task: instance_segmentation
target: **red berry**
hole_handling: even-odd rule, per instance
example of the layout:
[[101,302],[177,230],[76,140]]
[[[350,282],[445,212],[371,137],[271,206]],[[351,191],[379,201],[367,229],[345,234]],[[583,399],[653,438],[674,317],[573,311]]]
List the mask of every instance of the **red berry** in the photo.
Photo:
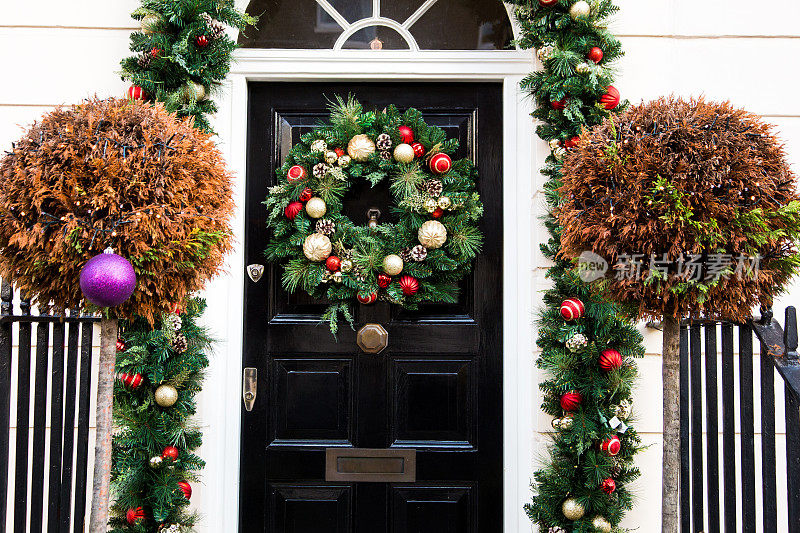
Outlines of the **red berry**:
[[179,455],[179,451],[176,447],[172,446],[168,446],[164,448],[162,454],[162,458],[169,459],[173,461],[177,460]]
[[192,488],[188,482],[184,481],[181,481],[177,483],[177,484],[180,489],[188,501],[191,497],[192,493]]
[[440,208],[436,208],[432,214],[431,212],[431,216],[435,219],[437,219],[444,215],[444,210]]
[[313,195],[313,191],[309,188],[307,187],[302,190],[299,196],[299,201],[304,202],[306,202],[311,199]]
[[378,283],[379,288],[386,288],[391,284],[392,278],[388,275],[383,273],[378,275],[377,279]]
[[552,101],[551,102],[551,106],[552,108],[558,110],[564,110],[567,104],[567,99],[566,97],[560,100]]
[[285,209],[285,216],[292,220],[303,210],[303,204],[298,201],[289,203]]
[[577,146],[580,140],[579,136],[574,136],[564,142],[564,146],[568,149],[573,148]]
[[598,64],[603,58],[603,52],[601,48],[597,47],[593,47],[587,55],[587,59],[588,59]]
[[419,142],[415,142],[411,144],[411,146],[414,152],[415,158],[419,158],[423,157],[425,153],[425,149],[423,145]]
[[180,315],[184,312],[183,307],[179,302],[175,302],[170,304],[169,308],[170,312],[176,314]]
[[335,154],[336,152],[337,157],[341,157],[341,156],[345,155],[345,153],[343,149],[338,147],[334,149]]
[[153,57],[157,57],[160,55],[161,51],[162,50],[156,47],[153,47],[150,52],[150,55]]
[[400,135],[402,143],[408,144],[412,144],[414,140],[413,131],[409,126],[404,125],[397,128]]
[[341,265],[341,261],[338,257],[334,256],[329,256],[326,260],[326,267],[329,271],[334,272],[339,270]]
[[204,47],[208,46],[209,42],[208,36],[204,35],[198,35],[196,39],[196,43],[198,47]]

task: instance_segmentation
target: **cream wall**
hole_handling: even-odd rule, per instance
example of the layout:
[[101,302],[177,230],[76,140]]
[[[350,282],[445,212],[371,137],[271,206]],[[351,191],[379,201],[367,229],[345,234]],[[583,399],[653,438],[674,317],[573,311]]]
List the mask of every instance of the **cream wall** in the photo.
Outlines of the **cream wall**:
[[[675,0],[617,0],[622,9],[613,26],[625,45],[626,55],[619,68],[618,86],[623,96],[634,102],[670,93],[725,98],[763,115],[777,126],[785,142],[795,171],[800,171],[800,99],[795,95],[798,77],[795,65],[800,54],[800,4],[793,0],[772,0],[765,2],[702,0],[691,2]],[[126,86],[117,75],[119,60],[127,54],[128,35],[134,25],[127,14],[139,4],[133,0],[19,1],[0,0],[0,64],[5,75],[0,87],[0,150],[6,150],[22,131],[19,125],[26,125],[56,104],[74,102],[91,95],[106,96],[124,94]],[[639,463],[645,475],[639,483],[637,508],[627,518],[627,525],[646,531],[658,530],[660,502],[660,434],[661,420],[659,334],[645,330],[648,355],[640,363],[641,381],[635,401],[638,429],[651,448],[643,453]],[[202,394],[200,415],[218,409],[220,399],[214,392],[214,384],[228,372],[223,361],[214,360],[206,391]],[[197,486],[192,503],[206,515],[202,531],[219,531],[214,502],[207,501],[209,491]],[[206,486],[215,484],[222,474],[219,455],[214,454],[204,476]],[[545,260],[538,254],[538,267],[533,274],[537,290],[544,289]],[[536,255],[539,243],[546,235],[539,226],[531,232]],[[783,446],[783,414],[778,408],[778,450]],[[775,307],[780,310],[800,292],[800,286]],[[549,417],[539,416],[538,427],[543,431],[550,429]],[[540,142],[536,144],[540,162],[547,155],[546,145]],[[779,494],[783,489],[782,466],[779,462]],[[541,190],[533,199],[543,208]],[[544,435],[536,434],[531,437],[539,444]],[[537,176],[534,181],[540,188],[542,179]]]

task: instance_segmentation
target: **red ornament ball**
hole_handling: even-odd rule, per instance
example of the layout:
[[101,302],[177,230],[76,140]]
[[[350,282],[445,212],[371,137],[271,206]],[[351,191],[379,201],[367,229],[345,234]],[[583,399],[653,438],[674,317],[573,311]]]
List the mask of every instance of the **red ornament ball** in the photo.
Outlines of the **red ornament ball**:
[[378,286],[381,288],[388,288],[391,283],[392,279],[389,275],[381,273],[382,274],[379,274],[377,278]]
[[411,276],[406,275],[399,278],[399,284],[402,291],[404,295],[408,296],[412,296],[418,292],[419,288],[419,283],[417,279]]
[[141,374],[137,373],[130,373],[132,374],[124,373],[119,374],[119,378],[123,385],[133,390],[137,389],[143,383],[143,378]]
[[345,151],[341,148],[338,147],[334,149],[335,154],[336,152],[337,157],[341,157],[341,156],[345,155]]
[[558,0],[539,0],[539,4],[544,7],[549,7],[554,5],[557,4]]
[[602,60],[604,55],[602,49],[598,47],[593,47],[588,53],[586,57],[593,62],[598,63]]
[[200,35],[198,36],[197,36],[195,41],[198,47],[204,48],[204,47],[208,46],[209,42],[210,42],[207,36],[205,35]]
[[580,139],[577,135],[565,141],[564,144],[565,148],[569,149],[578,146]]
[[622,365],[622,356],[617,350],[607,349],[602,352],[598,362],[600,367],[607,372],[620,368]]
[[582,396],[579,392],[575,391],[571,391],[563,394],[560,399],[560,405],[563,410],[567,412],[572,412],[576,410],[582,401]]
[[139,86],[133,85],[129,87],[128,94],[128,98],[134,100],[147,100],[147,95],[143,88]]
[[599,448],[609,456],[614,456],[618,455],[621,449],[621,440],[615,435],[601,442]]
[[126,515],[126,521],[131,525],[135,525],[136,522],[145,518],[145,513],[142,507],[138,507],[136,508],[131,508],[127,510]]
[[329,271],[334,272],[338,271],[341,265],[341,261],[338,257],[334,256],[329,256],[326,260],[326,267]]
[[401,142],[407,144],[412,144],[414,141],[413,130],[408,126],[404,125],[397,128],[401,138]]
[[609,495],[613,493],[616,488],[616,484],[614,478],[606,478],[602,483],[600,488],[604,492]]
[[156,47],[153,47],[150,52],[151,57],[155,57],[154,58],[159,56],[162,50]]
[[367,305],[374,303],[377,299],[377,292],[372,292],[366,295],[358,294],[357,297],[358,301],[362,304]]
[[566,97],[560,100],[552,101],[550,102],[552,108],[558,110],[564,110],[567,104],[567,99]]
[[303,204],[298,201],[289,203],[285,209],[285,214],[288,219],[294,220],[297,215],[303,210]]
[[415,142],[411,144],[411,146],[414,152],[415,157],[417,158],[421,158],[425,154],[425,150],[424,146],[420,143],[419,142]]
[[571,298],[563,301],[560,307],[560,313],[566,321],[571,321],[579,319],[584,315],[585,309],[583,302],[577,298]]
[[444,210],[440,208],[436,208],[432,214],[431,212],[431,216],[435,219],[437,219],[444,215]]
[[294,165],[288,170],[287,174],[287,178],[290,184],[304,179],[307,175],[305,168],[299,165]]
[[121,352],[126,350],[127,347],[125,342],[124,339],[120,337],[120,338],[117,339],[116,344],[116,348],[117,352]]
[[183,307],[179,302],[175,302],[170,304],[169,309],[171,313],[179,315],[183,313]]
[[449,171],[452,165],[452,161],[450,157],[446,154],[442,153],[437,153],[430,159],[429,163],[429,167],[432,172],[436,174],[443,174]]
[[303,190],[300,194],[298,199],[302,202],[306,202],[312,198],[313,196],[313,191],[309,188],[307,187],[303,189]]
[[620,102],[620,94],[618,90],[613,86],[608,86],[606,94],[600,97],[600,102],[606,110],[612,110],[618,106]]
[[192,492],[192,488],[188,482],[186,481],[181,481],[177,483],[177,484],[180,489],[183,493],[187,500],[191,499]]
[[169,459],[173,461],[177,460],[179,455],[179,451],[176,447],[172,446],[168,446],[164,448],[162,454],[162,458]]

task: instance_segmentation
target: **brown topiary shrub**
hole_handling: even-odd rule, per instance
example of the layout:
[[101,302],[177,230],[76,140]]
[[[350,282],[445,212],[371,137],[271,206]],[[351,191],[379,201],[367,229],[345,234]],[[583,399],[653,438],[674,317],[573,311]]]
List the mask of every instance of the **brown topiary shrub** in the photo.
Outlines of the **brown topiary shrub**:
[[[571,150],[564,161],[562,193],[564,200],[557,213],[562,228],[561,256],[574,259],[588,249],[623,269],[606,276],[605,287],[612,300],[637,305],[641,317],[702,316],[739,320],[748,318],[755,303],[770,303],[799,266],[794,242],[800,231],[800,203],[782,145],[761,118],[725,103],[665,98],[637,106],[581,135],[579,146]],[[631,277],[629,271],[638,265],[641,273]]]
[[78,281],[80,270],[89,259],[109,246],[132,262],[138,277],[135,293],[127,302],[108,311],[114,316],[129,317],[136,313],[152,321],[157,314],[168,311],[169,303],[182,301],[188,293],[197,290],[220,269],[224,254],[231,248],[229,219],[233,209],[231,180],[220,153],[208,135],[194,128],[190,120],[178,120],[161,106],[132,101],[93,99],[72,107],[56,109],[34,125],[0,162],[0,275],[13,278],[15,285],[42,304],[49,302],[61,309],[82,306],[82,297]]

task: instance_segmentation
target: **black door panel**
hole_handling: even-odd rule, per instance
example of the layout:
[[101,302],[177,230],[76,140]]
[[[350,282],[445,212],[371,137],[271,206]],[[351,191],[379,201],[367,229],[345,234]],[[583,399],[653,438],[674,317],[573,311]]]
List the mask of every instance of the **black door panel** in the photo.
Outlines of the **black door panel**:
[[[287,295],[280,287],[280,269],[269,265],[262,281],[245,285],[244,366],[258,368],[258,393],[253,411],[242,413],[240,531],[248,533],[494,533],[502,530],[502,170],[502,85],[489,83],[252,83],[249,88],[249,133],[245,246],[247,263],[262,263],[268,235],[262,202],[286,153],[300,137],[327,117],[326,103],[334,96],[352,93],[369,109],[382,109],[390,104],[421,109],[427,120],[461,141],[457,157],[471,157],[480,170],[479,189],[486,209],[482,227],[486,241],[472,275],[462,280],[460,301],[452,305],[430,304],[413,313],[381,303],[370,306],[354,305],[357,329],[366,323],[381,323],[389,333],[389,346],[379,355],[361,353],[355,342],[356,333],[342,320],[337,342],[319,320],[327,304],[302,294]],[[416,483],[325,482],[325,449],[335,447],[416,449]],[[389,187],[353,185],[344,209],[352,219],[366,223],[366,209],[375,206],[388,215]]]

